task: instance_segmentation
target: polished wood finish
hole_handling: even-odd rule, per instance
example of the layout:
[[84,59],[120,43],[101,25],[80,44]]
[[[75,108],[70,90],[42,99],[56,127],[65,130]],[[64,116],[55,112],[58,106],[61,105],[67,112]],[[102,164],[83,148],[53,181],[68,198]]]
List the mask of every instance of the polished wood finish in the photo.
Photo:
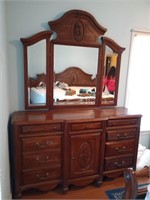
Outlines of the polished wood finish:
[[98,37],[99,37],[105,33],[107,29],[101,26],[91,14],[85,11],[81,10],[71,10],[67,12],[64,15],[58,19],[54,21],[49,21],[48,23],[51,29],[55,31],[57,34],[57,36],[55,40],[55,43],[64,44],[79,45],[79,46],[83,45],[86,46],[90,46],[99,45]]
[[[150,166],[147,166],[143,168],[143,169],[135,171],[131,168],[126,169],[124,172],[125,188],[125,195],[124,193],[123,199],[135,199],[140,197],[140,199],[144,199],[147,192],[147,186],[143,187],[142,189],[138,189],[138,180],[140,177],[144,178],[144,177],[148,179],[149,177],[149,180],[150,181]],[[149,182],[149,185],[150,183],[150,182]]]
[[109,119],[108,121],[108,125],[106,129],[106,133],[105,154],[105,163],[104,174],[109,177],[115,177],[115,173],[113,174],[112,175],[112,171],[117,172],[121,174],[123,169],[133,165],[135,170],[135,164],[137,155],[138,143],[138,135],[139,129],[138,125],[139,123],[139,119],[134,117],[132,118],[128,119]]
[[[32,188],[38,189],[42,191],[53,189],[58,185],[62,185],[64,193],[68,191],[70,185],[85,186],[95,181],[99,186],[105,176],[111,177],[112,176],[117,177],[127,167],[132,167],[135,169],[136,165],[137,145],[138,145],[141,115],[136,115],[131,113],[125,108],[116,108],[100,109],[96,108],[94,109],[66,109],[47,111],[20,111],[13,113],[12,119],[13,133],[13,156],[14,162],[13,171],[14,189],[13,194],[15,198],[21,197],[22,191]],[[111,130],[113,136],[111,140]],[[134,144],[134,149],[132,148],[132,144]]]

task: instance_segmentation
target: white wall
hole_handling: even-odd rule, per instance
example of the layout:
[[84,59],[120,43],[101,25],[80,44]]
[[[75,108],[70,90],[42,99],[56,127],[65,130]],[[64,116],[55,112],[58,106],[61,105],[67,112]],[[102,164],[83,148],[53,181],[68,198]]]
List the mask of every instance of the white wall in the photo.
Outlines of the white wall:
[[0,104],[0,130],[0,183],[1,191],[0,198],[3,199],[11,199],[10,190],[10,177],[9,166],[8,147],[8,125],[9,115],[8,88],[8,81],[7,77],[8,73],[7,67],[6,56],[6,40],[5,33],[6,35],[5,28],[5,6],[3,1],[0,1],[0,25],[1,29],[0,34],[0,89],[1,93]]
[[[2,195],[8,199],[10,190],[9,183],[9,172],[8,155],[7,132],[8,115],[14,111],[24,109],[24,89],[23,66],[23,62],[22,45],[20,41],[20,37],[27,37],[43,30],[49,30],[48,22],[57,18],[65,12],[71,9],[81,9],[90,12],[97,20],[100,24],[108,29],[105,35],[113,39],[121,46],[126,48],[126,49],[122,57],[121,72],[118,106],[124,106],[124,99],[125,95],[128,61],[131,29],[150,30],[150,7],[149,0],[81,0],[43,0],[39,1],[19,0],[6,0],[6,12],[1,1],[0,2],[0,25],[1,29],[0,34],[0,60],[2,66],[0,69],[0,81],[1,93],[3,90],[3,98],[0,98],[0,102],[1,108],[0,112],[2,117],[2,134],[0,134],[2,138],[1,143],[0,159],[2,174]],[[7,51],[7,63],[5,62],[6,54],[4,41],[6,41]],[[6,15],[5,21],[4,25],[4,10]],[[5,39],[5,25],[6,23],[6,40]],[[8,103],[8,91],[10,99]],[[6,70],[8,65],[8,71]],[[8,79],[8,85],[6,84]]]
[[23,66],[22,45],[20,41],[20,37],[27,37],[40,31],[49,29],[48,22],[57,18],[61,15],[66,11],[70,9],[81,9],[90,12],[97,20],[100,24],[108,29],[106,36],[110,37],[116,41],[121,46],[125,47],[126,49],[122,56],[121,73],[121,77],[119,89],[119,95],[118,106],[123,106],[124,102],[126,83],[127,73],[128,59],[130,40],[131,29],[137,29],[137,28],[146,30],[150,28],[148,16],[148,12],[149,4],[139,0],[121,1],[113,0],[109,1],[93,0],[85,0],[81,1],[77,0],[59,0],[29,1],[7,1],[6,3],[7,19],[6,17],[7,30],[7,34],[8,60],[9,74],[10,92],[12,98],[10,104],[11,111],[17,110],[24,109],[23,72]]

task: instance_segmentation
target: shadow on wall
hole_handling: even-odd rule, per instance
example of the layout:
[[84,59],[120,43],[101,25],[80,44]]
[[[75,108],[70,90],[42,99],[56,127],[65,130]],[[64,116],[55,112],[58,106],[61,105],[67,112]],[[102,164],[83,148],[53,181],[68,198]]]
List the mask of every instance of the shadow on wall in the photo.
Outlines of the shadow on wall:
[[[18,100],[17,98],[18,105],[17,105],[19,109],[23,109],[24,107],[24,71],[23,54],[23,48],[21,43],[20,40],[15,40],[8,42],[16,48],[16,58],[13,59],[16,59],[16,64],[15,68],[12,68],[11,71],[13,73],[10,73],[10,78],[12,86],[9,86],[15,88],[17,89],[17,93],[16,93]],[[8,60],[9,67],[13,67],[9,65],[11,64],[11,62],[10,64]],[[11,77],[14,75],[15,75],[15,77]],[[13,80],[16,78],[18,80]],[[16,89],[12,90],[15,91],[15,90]],[[14,74],[13,72],[14,70]]]

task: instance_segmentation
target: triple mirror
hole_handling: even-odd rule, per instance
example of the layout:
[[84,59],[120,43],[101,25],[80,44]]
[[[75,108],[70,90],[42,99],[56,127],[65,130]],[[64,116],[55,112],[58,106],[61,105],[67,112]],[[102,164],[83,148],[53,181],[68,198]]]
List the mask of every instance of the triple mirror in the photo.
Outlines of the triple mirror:
[[98,24],[94,17],[90,13],[79,10],[70,10],[57,20],[48,22],[51,30],[40,32],[28,38],[21,38],[24,49],[25,99],[25,109],[52,109],[57,107],[61,108],[70,107],[93,107],[112,106],[117,105],[118,91],[121,55],[125,48],[120,47],[116,42],[109,38],[103,36],[107,30]]

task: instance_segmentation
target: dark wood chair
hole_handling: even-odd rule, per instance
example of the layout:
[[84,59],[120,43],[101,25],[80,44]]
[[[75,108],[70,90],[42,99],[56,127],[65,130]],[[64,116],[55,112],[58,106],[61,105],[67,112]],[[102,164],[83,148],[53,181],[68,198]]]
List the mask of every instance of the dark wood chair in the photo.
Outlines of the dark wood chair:
[[[124,171],[125,187],[125,193],[122,199],[144,199],[146,195],[147,191],[147,185],[144,187],[138,187],[138,181],[140,178],[144,178],[144,176],[147,181],[147,183],[148,183],[150,176],[150,165],[148,168],[147,166],[143,168],[143,169],[135,171],[131,168],[129,168]],[[150,185],[150,182],[149,183]]]

